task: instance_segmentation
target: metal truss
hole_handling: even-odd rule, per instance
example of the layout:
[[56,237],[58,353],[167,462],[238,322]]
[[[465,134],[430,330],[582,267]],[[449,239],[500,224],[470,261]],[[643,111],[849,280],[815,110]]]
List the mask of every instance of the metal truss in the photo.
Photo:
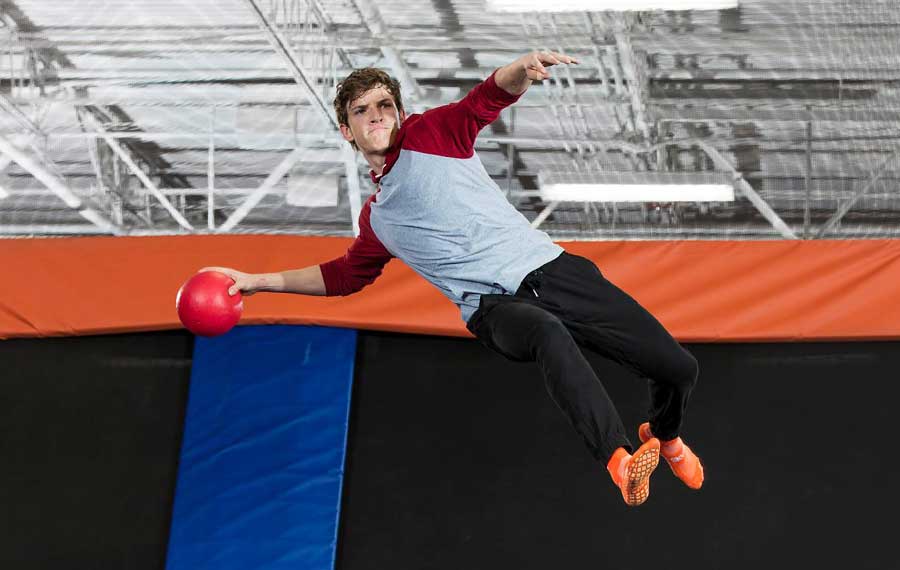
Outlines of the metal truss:
[[693,143],[704,150],[717,167],[726,172],[730,172],[733,176],[735,186],[753,205],[760,213],[779,233],[783,237],[787,239],[799,239],[797,235],[771,207],[752,187],[744,178],[742,174],[713,147],[704,141],[697,141]]
[[[641,141],[648,144],[655,142],[646,101],[647,76],[645,66],[635,54],[629,35],[631,29],[636,25],[631,16],[613,14],[600,17],[602,25],[612,30],[615,44],[601,51],[596,42],[591,46],[606,102],[612,104],[620,135],[624,140]],[[555,78],[555,88],[546,89],[550,103],[549,107],[557,121],[564,136],[576,139],[586,139],[588,143],[573,142],[574,150],[566,143],[565,150],[572,156],[570,163],[577,172],[591,168],[590,159],[595,158],[593,167],[599,170],[604,169],[597,155],[598,146],[590,139],[597,139],[588,125],[585,115],[585,106],[574,103],[578,98],[575,78],[570,66],[561,66],[569,87],[565,88],[562,79]],[[635,171],[649,170],[661,161],[648,154],[632,154],[627,155]],[[536,228],[546,221],[558,206],[559,202],[550,202],[531,223]],[[547,20],[551,27],[556,31],[556,22],[553,14],[548,14]],[[585,203],[585,215],[589,215],[596,209],[591,203]],[[589,32],[593,32],[593,20],[588,16],[586,23]],[[568,122],[560,115],[559,108],[567,115]],[[574,107],[577,120],[572,115],[569,108]],[[566,52],[561,46],[557,46],[555,51]],[[542,33],[541,24],[537,22],[538,32]],[[523,25],[527,27],[523,14]]]
[[[673,57],[686,50],[673,40],[658,49],[659,32],[630,16],[586,14],[577,25],[561,23],[553,13],[540,20],[523,20],[523,30],[476,21],[478,33],[467,39],[458,20],[438,46],[432,29],[403,30],[403,38],[394,38],[378,6],[370,0],[345,0],[341,16],[359,14],[358,23],[334,25],[327,10],[336,8],[320,0],[244,0],[258,23],[210,30],[140,29],[133,33],[96,28],[116,39],[102,46],[74,32],[59,31],[62,43],[49,42],[32,26],[17,27],[21,14],[0,14],[0,30],[9,33],[8,54],[0,54],[0,64],[11,62],[0,76],[0,113],[8,127],[0,144],[0,173],[14,161],[48,188],[25,188],[18,170],[11,196],[57,196],[95,225],[58,224],[58,232],[150,234],[189,231],[235,231],[243,223],[257,231],[286,231],[287,224],[250,215],[268,195],[284,192],[277,183],[300,163],[312,162],[309,153],[321,151],[345,172],[354,235],[364,188],[360,158],[339,135],[330,100],[339,77],[357,67],[365,49],[379,52],[370,65],[386,68],[399,79],[409,103],[425,108],[445,103],[429,85],[463,85],[494,70],[472,51],[486,50],[518,56],[523,34],[534,49],[562,51],[582,56],[585,66],[556,66],[555,73],[478,137],[475,150],[485,151],[485,165],[497,159],[510,202],[529,200],[537,215],[531,225],[565,229],[569,213],[580,224],[593,224],[602,217],[619,237],[657,231],[651,204],[629,207],[613,204],[585,203],[583,216],[576,204],[540,203],[524,156],[529,152],[552,152],[556,163],[580,172],[608,168],[607,154],[639,171],[665,170],[673,152],[694,151],[699,170],[728,172],[743,199],[733,210],[751,221],[727,232],[798,239],[794,229],[774,210],[787,204],[793,217],[805,191],[804,236],[846,235],[848,214],[863,198],[896,199],[882,187],[898,177],[890,162],[900,151],[898,147],[865,178],[855,163],[852,175],[826,166],[813,177],[810,141],[760,138],[754,143],[774,153],[793,153],[806,144],[806,171],[790,189],[756,184],[761,179],[794,176],[784,170],[757,170],[736,162],[720,143],[729,135],[720,124],[709,137],[698,138],[684,122],[750,121],[771,124],[786,121],[836,121],[896,123],[900,114],[894,99],[886,98],[873,105],[863,100],[826,101],[811,105],[793,100],[727,101],[665,98],[651,102],[649,85],[680,78],[700,81],[700,70],[647,69],[648,56]],[[176,68],[170,78],[137,69],[76,69],[57,48],[73,53],[147,52],[147,41],[164,38],[152,48],[160,52],[195,51],[212,56],[249,46],[253,50],[274,49],[284,66],[207,72]],[[182,97],[179,91],[139,90],[141,82],[272,79],[283,83],[291,77],[304,92],[304,102],[263,92],[252,101]],[[325,128],[304,132],[216,131],[217,111],[254,106],[292,109],[324,119]],[[146,133],[115,105],[201,109],[211,114],[210,131],[180,126]],[[715,77],[772,81],[818,78],[896,80],[893,70],[788,70],[727,68]],[[279,163],[269,172],[253,169],[254,182],[215,174],[215,153],[232,153],[231,138],[239,138],[239,149],[278,153]],[[41,132],[42,107],[71,104],[83,126],[83,131]],[[91,158],[63,174],[47,153],[48,141],[72,144],[83,138]],[[402,58],[405,50],[445,52],[459,50],[460,68],[447,71],[431,65],[412,67]],[[528,112],[540,106],[554,122],[554,133],[517,136],[516,113]],[[156,141],[184,152],[189,166],[172,174]],[[710,235],[721,229],[672,227],[657,230]],[[595,130],[601,111],[615,133],[612,138]],[[832,217],[819,229],[810,220],[810,186],[815,216]],[[126,91],[89,91],[87,85],[129,86]],[[659,142],[669,123],[685,135]],[[766,42],[766,31],[759,36],[734,35],[734,41]],[[0,233],[45,227],[35,224],[0,227]],[[862,210],[893,214],[895,206],[870,208],[866,203]],[[617,221],[649,225],[615,230]],[[291,227],[290,233],[307,233],[308,227]],[[95,180],[100,192],[82,182]]]
[[820,230],[816,237],[821,239],[838,225],[843,217],[847,214],[856,202],[872,189],[884,173],[888,164],[900,154],[900,147],[895,147],[882,162],[879,166],[874,169],[867,183],[863,186],[841,205],[835,213],[824,225]]
[[[243,0],[258,21],[261,28],[272,47],[284,61],[291,74],[304,91],[308,99],[334,129],[338,128],[336,120],[313,84],[315,80],[304,67],[275,21],[269,17],[261,6],[262,2],[258,0]],[[287,7],[287,3],[280,0],[272,0],[269,12],[273,14],[285,14],[288,19],[300,15]],[[290,3],[297,6],[307,5],[311,8],[313,0],[305,0],[299,3],[294,2]],[[321,30],[322,21],[317,22]],[[289,21],[286,25],[291,25],[295,23]],[[316,13],[310,10],[306,13]]]
[[[321,43],[314,43],[313,53],[329,50],[324,33],[333,27],[316,0],[306,0],[287,2],[283,0],[269,0],[267,11],[262,5],[262,0],[244,0],[257,19],[271,46],[283,60],[297,83],[302,87],[313,106],[326,120],[336,134],[339,128],[332,109],[328,108],[323,101],[326,86],[334,86],[338,83],[334,65],[335,57],[339,55],[344,62],[349,62],[349,58],[334,43],[330,48],[332,66],[330,77],[320,73],[318,77],[304,67],[296,48],[292,47],[290,33],[304,31],[304,39],[309,39],[309,35],[318,33]],[[257,190],[253,192],[218,230],[228,231],[241,221],[290,168],[301,157],[295,148]],[[358,235],[358,218],[361,207],[361,193],[356,154],[343,152],[342,157],[345,167],[351,210],[351,221],[355,235]],[[422,92],[398,51],[387,45],[382,45],[381,51],[391,70],[398,78],[405,92],[411,95],[411,101],[420,100]],[[385,36],[388,31],[376,6],[367,0],[353,0],[353,4],[360,13],[361,20],[372,35]],[[317,92],[314,83],[318,78],[322,87],[322,93]],[[341,148],[348,145],[336,137]]]
[[[339,128],[334,112],[324,102],[326,85],[335,86],[337,82],[334,62],[339,50],[332,43],[330,75],[319,73],[317,78],[304,68],[302,58],[285,33],[295,36],[302,30],[306,35],[313,34],[313,55],[327,49],[324,33],[331,27],[327,21],[324,12],[315,0],[304,0],[288,3],[283,0],[269,0],[267,11],[263,9],[261,0],[244,0],[255,16],[273,49],[282,59],[297,83],[303,90],[317,112],[329,124],[336,139]],[[229,231],[241,222],[301,157],[301,148],[297,147],[283,160],[262,184],[235,210],[218,231]],[[358,171],[355,157],[344,156],[345,168],[348,181],[356,177],[356,185],[349,184],[349,191],[358,193],[350,197],[352,222],[354,229],[354,235],[358,235],[357,219],[360,211],[361,196],[359,196]],[[316,90],[314,83],[319,78],[322,88],[321,94]],[[347,56],[341,53],[342,60],[349,63]]]
[[[9,73],[9,96],[0,96],[0,108],[21,127],[39,138],[46,140],[47,136],[13,101],[23,100],[22,95],[27,93],[37,112],[37,105],[44,104],[50,87],[59,83],[60,69],[71,68],[72,64],[57,48],[48,42],[38,46],[20,43],[19,31],[23,26],[30,30],[34,28],[23,14],[12,5],[6,5],[0,19],[8,31]],[[106,160],[92,139],[91,157],[101,189],[107,190],[108,206],[116,222],[110,221],[106,214],[101,214],[96,205],[85,206],[83,201],[70,191],[63,193],[61,189],[66,184],[59,170],[32,140],[31,146],[39,161],[30,160],[28,168],[21,162],[17,162],[59,195],[71,207],[88,213],[91,221],[101,220],[103,227],[115,234],[125,233],[122,212],[126,210],[148,225],[152,225],[152,218],[128,207],[127,178],[120,177],[117,160]],[[107,136],[102,123],[110,121],[110,112],[120,119],[125,115],[121,110],[113,108],[106,112],[96,106],[75,106],[80,123],[88,122],[93,130],[103,139],[116,156],[157,198],[181,226],[190,231],[194,228],[167,200],[137,163],[166,167],[167,163],[145,145],[141,151],[134,149],[129,141],[118,142]],[[80,98],[86,95],[86,88],[76,88]],[[11,149],[8,153],[11,157],[16,149]]]
[[650,125],[653,121],[649,114],[646,97],[647,76],[644,63],[637,57],[630,36],[630,28],[634,26],[633,15],[617,14],[615,20],[615,39],[619,60],[624,76],[622,80],[627,89],[631,102],[631,118],[634,129],[645,141],[652,142],[652,136],[650,130]]
[[116,235],[120,235],[124,232],[103,214],[81,199],[71,191],[65,181],[52,172],[41,162],[20,149],[5,137],[0,134],[0,151],[30,173],[61,199],[69,207],[77,211],[80,215],[105,232]]
[[[87,112],[82,115],[88,126],[92,128],[126,166],[131,173],[139,179],[142,183],[179,225],[190,232],[195,232],[194,228],[160,191],[157,186],[143,170],[139,167],[129,151],[117,140],[107,136],[103,126],[91,113]],[[119,195],[123,201],[128,197]],[[119,178],[118,173],[115,178]]]
[[351,0],[352,4],[356,7],[360,14],[361,20],[373,38],[387,38],[386,42],[381,45],[381,51],[388,65],[400,83],[404,93],[409,95],[409,101],[420,101],[424,95],[418,83],[414,78],[408,66],[401,56],[401,51],[389,45],[392,39],[388,28],[377,6],[370,0]]
[[292,152],[287,155],[276,167],[259,187],[249,194],[244,201],[218,229],[221,232],[227,232],[231,230],[241,221],[246,217],[249,213],[289,171],[299,160],[302,156],[304,148],[295,148]]
[[114,223],[104,214],[70,190],[58,167],[43,151],[37,141],[46,140],[46,135],[34,121],[10,101],[9,97],[15,97],[20,90],[42,93],[46,77],[44,72],[51,69],[46,60],[33,49],[26,49],[16,66],[16,59],[12,55],[12,47],[18,40],[18,24],[10,14],[3,12],[0,16],[0,20],[7,33],[10,47],[8,60],[10,64],[8,90],[0,95],[0,110],[18,126],[26,135],[30,152],[26,151],[4,136],[0,134],[0,151],[3,155],[3,169],[15,162],[42,183],[68,206],[103,232],[119,235],[123,233],[120,225]]
[[[703,150],[720,171],[729,173],[732,177],[736,189],[747,198],[757,210],[778,232],[781,236],[787,239],[799,239],[797,235],[771,207],[752,187],[735,167],[712,146],[705,141],[697,139],[689,141],[681,141],[681,143],[695,145]],[[642,154],[651,155],[670,143],[660,143],[652,145],[639,145],[628,143],[608,142],[598,145],[607,150],[618,150],[637,155]],[[538,216],[532,223],[532,227],[538,227],[545,221],[552,211],[559,206],[559,202],[552,202]]]
[[[569,151],[573,148],[592,148],[597,153],[618,153],[636,157],[653,155],[661,149],[673,143],[669,142],[650,145],[620,141],[601,141],[583,138],[565,139],[551,139],[501,136],[483,134],[477,139],[476,149],[484,150],[498,147],[523,147],[554,148],[561,151]],[[697,147],[703,150],[719,171],[728,172],[732,176],[737,189],[784,238],[797,239],[796,235],[725,157],[707,141],[700,139],[678,141],[680,145]],[[226,192],[247,198],[217,230],[221,232],[230,231],[270,192],[278,182],[310,150],[305,147],[298,147],[285,156],[259,187],[251,189],[232,188]],[[305,135],[307,141],[325,145],[337,151],[331,160],[345,160],[354,175],[347,178],[352,210],[361,207],[361,201],[353,204],[354,196],[362,195],[357,174],[355,154],[349,146],[333,139],[324,139],[319,135]],[[167,203],[166,195],[202,197],[227,191],[215,188],[212,154],[216,151],[214,144],[210,144],[209,189],[195,188],[158,188],[151,184],[144,183],[146,193],[156,197],[163,204]],[[553,203],[548,205],[532,223],[536,227],[543,223],[559,204]],[[116,139],[101,130],[86,135],[101,138],[107,143],[116,143]],[[197,133],[190,134],[199,140],[210,136]],[[587,170],[591,163],[585,162],[580,170]],[[170,133],[174,136],[187,136],[188,134]],[[129,166],[135,174],[141,170]],[[514,195],[526,195],[524,191]],[[154,133],[145,133],[152,138]]]

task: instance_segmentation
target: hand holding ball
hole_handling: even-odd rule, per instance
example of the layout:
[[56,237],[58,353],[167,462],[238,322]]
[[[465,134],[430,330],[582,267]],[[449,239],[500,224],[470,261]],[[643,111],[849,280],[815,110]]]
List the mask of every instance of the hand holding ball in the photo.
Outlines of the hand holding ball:
[[227,290],[235,283],[232,278],[218,271],[204,271],[194,275],[183,284],[176,295],[176,307],[179,318],[186,328],[198,336],[210,337],[224,334],[237,324],[241,316],[243,308],[242,296],[240,292],[230,297]]

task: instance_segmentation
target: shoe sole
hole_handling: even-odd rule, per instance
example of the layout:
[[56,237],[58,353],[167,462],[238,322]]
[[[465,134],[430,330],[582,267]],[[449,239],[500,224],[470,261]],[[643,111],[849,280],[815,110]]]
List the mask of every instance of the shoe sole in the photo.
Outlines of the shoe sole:
[[650,447],[646,449],[639,449],[633,457],[626,469],[624,480],[623,497],[628,506],[637,506],[645,502],[649,496],[649,478],[658,465],[660,456],[659,447]]

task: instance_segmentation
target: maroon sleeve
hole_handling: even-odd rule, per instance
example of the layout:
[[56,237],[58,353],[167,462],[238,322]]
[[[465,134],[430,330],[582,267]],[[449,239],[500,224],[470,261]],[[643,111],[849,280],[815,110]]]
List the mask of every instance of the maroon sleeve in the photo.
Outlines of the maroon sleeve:
[[407,145],[410,149],[448,157],[468,158],[472,156],[476,137],[483,128],[498,118],[502,109],[516,102],[522,95],[511,95],[495,83],[496,69],[488,78],[474,87],[462,100],[426,111],[422,116],[422,121],[429,126],[428,132],[411,138]]
[[374,195],[367,200],[360,213],[359,222],[360,233],[344,255],[320,265],[327,296],[345,296],[357,292],[374,281],[381,273],[383,268],[393,257],[378,239],[370,225],[370,205],[376,196]]
[[512,95],[497,85],[495,79],[496,69],[488,78],[472,89],[460,103],[466,107],[476,122],[479,130],[496,120],[503,109],[516,102],[522,94]]

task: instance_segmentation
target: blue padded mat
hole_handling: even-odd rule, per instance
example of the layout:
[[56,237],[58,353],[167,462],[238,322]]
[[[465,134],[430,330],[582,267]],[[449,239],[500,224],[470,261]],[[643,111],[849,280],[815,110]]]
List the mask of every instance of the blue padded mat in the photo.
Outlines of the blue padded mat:
[[241,326],[218,338],[197,337],[169,542],[167,570],[287,569],[332,570],[334,563],[357,333],[350,329],[291,326]]

